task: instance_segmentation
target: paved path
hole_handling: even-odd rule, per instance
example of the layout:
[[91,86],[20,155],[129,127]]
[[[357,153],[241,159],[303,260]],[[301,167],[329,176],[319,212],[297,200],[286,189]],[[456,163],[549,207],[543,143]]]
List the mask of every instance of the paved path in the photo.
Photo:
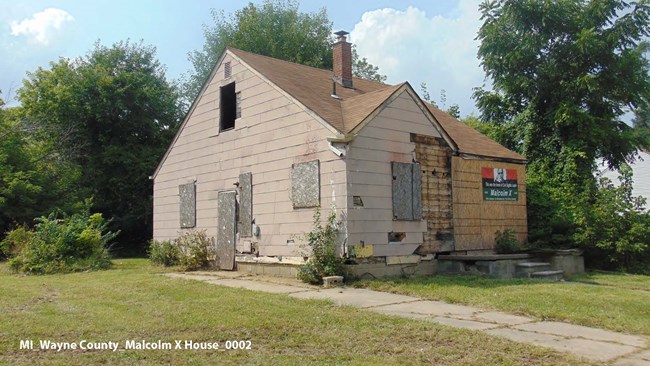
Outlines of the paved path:
[[551,348],[563,352],[567,352],[593,360],[608,362],[620,366],[650,366],[650,340],[642,336],[625,334],[594,328],[579,326],[561,322],[543,321],[527,317],[495,311],[488,311],[469,306],[450,304],[444,302],[424,300],[413,297],[369,290],[343,287],[339,288],[322,288],[303,284],[296,280],[249,275],[237,272],[193,272],[191,273],[171,273],[165,275],[175,278],[198,280],[224,286],[273,293],[286,294],[291,297],[302,299],[319,299],[328,300],[340,305],[349,305],[384,314],[434,322],[448,326],[478,330],[515,341]]

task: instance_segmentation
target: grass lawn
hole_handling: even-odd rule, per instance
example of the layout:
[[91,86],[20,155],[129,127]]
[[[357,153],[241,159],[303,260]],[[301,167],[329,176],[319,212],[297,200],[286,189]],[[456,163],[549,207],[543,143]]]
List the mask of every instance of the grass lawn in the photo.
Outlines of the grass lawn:
[[436,300],[473,305],[489,309],[494,309],[531,316],[547,320],[557,320],[582,325],[602,328],[629,333],[650,335],[650,277],[612,274],[591,273],[578,276],[572,280],[581,282],[553,282],[525,279],[499,280],[470,276],[444,276],[440,275],[427,278],[395,278],[357,282],[355,286],[409,295]]
[[[527,364],[572,365],[586,362],[571,356],[546,349],[516,343],[489,336],[479,332],[448,328],[432,323],[385,316],[348,307],[338,307],[326,302],[297,300],[284,295],[276,295],[222,287],[202,282],[173,279],[159,275],[162,269],[150,266],[146,260],[116,260],[113,270],[62,275],[26,276],[11,274],[4,263],[0,267],[0,364],[21,365],[65,365],[114,364],[133,365],[164,364],[180,365],[249,364],[273,365],[282,364],[378,364],[477,365],[494,364],[517,365]],[[175,340],[191,340],[197,342],[224,342],[228,340],[251,340],[252,350],[123,350],[126,339],[171,342]],[[19,350],[19,341],[23,339],[32,339],[37,349],[39,340],[50,340],[60,342],[78,342],[85,340],[96,342],[120,342],[121,348],[114,352],[108,350],[86,351]]]

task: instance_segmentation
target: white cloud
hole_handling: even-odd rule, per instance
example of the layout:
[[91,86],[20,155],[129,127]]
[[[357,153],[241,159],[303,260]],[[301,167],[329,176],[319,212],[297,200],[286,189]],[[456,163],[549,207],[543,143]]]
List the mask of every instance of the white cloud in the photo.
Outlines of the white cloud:
[[391,83],[407,81],[420,93],[420,82],[426,82],[431,97],[440,102],[440,90],[445,88],[447,96],[446,106],[458,102],[463,116],[476,111],[471,95],[472,88],[483,84],[484,74],[477,58],[479,42],[475,40],[480,25],[479,0],[460,0],[452,15],[445,16],[439,15],[429,16],[423,11],[410,6],[404,11],[387,8],[364,13],[360,22],[356,24],[351,34],[351,40],[355,43],[360,54],[373,64],[379,66],[380,72],[387,75]]
[[34,13],[31,18],[24,19],[20,22],[14,21],[11,24],[11,35],[15,36],[19,36],[23,35],[35,42],[43,45],[47,45],[55,34],[61,29],[64,23],[74,21],[74,17],[67,12],[63,10],[55,8],[48,8],[41,12]]

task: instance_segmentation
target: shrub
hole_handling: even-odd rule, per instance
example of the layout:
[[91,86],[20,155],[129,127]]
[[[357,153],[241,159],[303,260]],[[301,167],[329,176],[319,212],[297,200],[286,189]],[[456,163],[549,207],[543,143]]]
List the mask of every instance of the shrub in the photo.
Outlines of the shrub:
[[171,266],[179,264],[179,251],[177,247],[173,242],[169,241],[158,241],[152,240],[149,244],[148,255],[152,263],[167,266]]
[[204,230],[197,231],[191,230],[183,233],[173,241],[151,241],[149,247],[148,254],[151,261],[156,264],[167,266],[180,265],[184,271],[190,271],[210,267],[215,254],[213,243]]
[[641,273],[650,273],[650,265],[648,261],[650,257],[650,211],[645,208],[647,202],[643,197],[632,197],[632,172],[629,166],[623,166],[620,170],[620,185],[616,185],[606,178],[600,178],[597,194],[594,198],[592,208],[584,218],[583,224],[576,231],[576,241],[583,244],[588,264],[606,269],[615,269]]
[[298,277],[301,281],[313,284],[322,284],[325,276],[344,275],[344,259],[337,254],[336,249],[338,229],[336,227],[336,213],[334,209],[327,219],[324,227],[321,223],[321,214],[319,209],[316,209],[313,218],[313,227],[312,231],[306,234],[307,248],[310,252],[310,257],[308,262],[299,268]]
[[500,254],[507,254],[516,252],[521,250],[522,248],[516,237],[514,230],[510,229],[505,229],[503,232],[498,230],[495,232],[496,252]]
[[9,258],[14,257],[21,251],[25,243],[29,241],[34,233],[24,226],[20,226],[8,232],[6,237],[0,242],[0,259],[5,259]]
[[108,252],[109,243],[116,237],[117,233],[107,232],[106,229],[109,222],[104,219],[100,213],[90,214],[88,204],[81,212],[59,219],[53,213],[46,217],[37,218],[35,227],[30,231],[22,226],[9,232],[3,242],[7,246],[11,246],[16,249],[16,256],[9,261],[10,267],[14,270],[34,274],[41,274],[104,269],[110,267],[110,256]]
[[195,270],[209,267],[211,263],[210,259],[214,256],[214,251],[212,242],[208,237],[205,230],[195,231],[193,230],[185,232],[175,240],[175,245],[177,246],[179,253],[179,263],[184,270]]

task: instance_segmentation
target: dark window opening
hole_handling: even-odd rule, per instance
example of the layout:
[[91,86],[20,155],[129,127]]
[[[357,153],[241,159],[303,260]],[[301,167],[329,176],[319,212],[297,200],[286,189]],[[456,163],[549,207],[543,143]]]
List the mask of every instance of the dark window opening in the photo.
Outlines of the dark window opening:
[[235,128],[235,120],[237,116],[237,100],[235,88],[235,83],[231,83],[220,88],[220,131],[223,131]]

